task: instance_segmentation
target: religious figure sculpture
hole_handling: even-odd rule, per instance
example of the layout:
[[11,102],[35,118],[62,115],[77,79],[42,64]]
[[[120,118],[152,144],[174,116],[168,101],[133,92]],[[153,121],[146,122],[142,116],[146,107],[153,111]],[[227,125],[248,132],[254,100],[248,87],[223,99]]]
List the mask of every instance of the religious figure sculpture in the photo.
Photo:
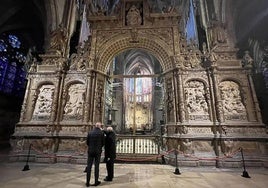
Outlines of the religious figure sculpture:
[[57,54],[64,54],[66,46],[67,36],[67,32],[65,28],[60,23],[59,27],[50,33],[50,39],[49,52],[55,52]]
[[242,61],[242,66],[245,67],[252,68],[253,64],[253,60],[254,61],[251,57],[249,53],[249,51],[245,51]]
[[246,111],[244,104],[242,102],[241,93],[239,87],[239,85],[232,81],[225,81],[220,84],[221,98],[222,98],[224,114],[227,115],[245,115]]
[[84,102],[84,92],[85,86],[82,84],[73,84],[69,89],[68,94],[69,92],[68,100],[66,104],[64,109],[64,113],[67,115],[75,116],[79,116],[79,118],[82,114],[82,110]]
[[205,88],[203,83],[199,81],[191,81],[187,83],[185,89],[185,98],[188,110],[188,113],[191,115],[203,115],[208,114],[208,106],[205,95]]
[[52,85],[43,85],[39,90],[39,94],[38,94],[35,106],[34,115],[50,115],[50,114],[52,110],[52,103],[54,90],[54,86]]
[[126,17],[127,21],[127,25],[130,26],[134,26],[143,24],[142,23],[142,18],[140,12],[140,10],[134,5],[132,5],[130,9],[129,9]]

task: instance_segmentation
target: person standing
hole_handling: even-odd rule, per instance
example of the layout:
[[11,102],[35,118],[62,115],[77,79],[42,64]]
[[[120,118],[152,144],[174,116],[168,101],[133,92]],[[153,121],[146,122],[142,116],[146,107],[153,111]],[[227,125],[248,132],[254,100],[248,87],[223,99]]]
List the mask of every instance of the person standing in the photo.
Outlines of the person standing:
[[88,154],[87,167],[86,172],[87,170],[86,181],[86,186],[89,187],[90,185],[91,169],[94,161],[95,170],[94,173],[95,180],[95,184],[93,185],[97,186],[101,183],[99,180],[99,168],[102,150],[102,148],[104,145],[105,138],[104,135],[103,131],[101,130],[102,124],[101,122],[97,122],[94,127],[93,130],[90,131],[87,136]]
[[112,181],[114,177],[114,163],[116,156],[116,135],[111,126],[108,126],[105,132],[106,136],[105,137],[105,155],[104,162],[106,162],[107,175],[104,181]]

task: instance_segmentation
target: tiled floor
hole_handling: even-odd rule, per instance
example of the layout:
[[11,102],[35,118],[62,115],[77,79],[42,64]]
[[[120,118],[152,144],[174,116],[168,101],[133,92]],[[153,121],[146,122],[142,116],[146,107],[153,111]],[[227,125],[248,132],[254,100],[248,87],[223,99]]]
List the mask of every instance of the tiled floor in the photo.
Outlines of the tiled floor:
[[[97,187],[110,188],[173,188],[177,187],[182,188],[259,188],[266,188],[268,185],[268,169],[264,168],[251,168],[246,170],[252,178],[245,178],[241,177],[243,169],[238,168],[226,169],[219,169],[212,167],[179,168],[181,175],[174,174],[175,170],[175,166],[156,164],[131,164],[115,163],[115,177],[113,182],[106,182],[102,181],[106,174],[105,168],[105,164],[101,162],[100,171],[100,180],[103,182]],[[0,187],[3,188],[78,188],[85,187],[85,180],[84,165],[64,164],[47,164],[29,163],[30,171],[22,171],[22,170],[26,163],[9,163],[1,161],[0,166]]]

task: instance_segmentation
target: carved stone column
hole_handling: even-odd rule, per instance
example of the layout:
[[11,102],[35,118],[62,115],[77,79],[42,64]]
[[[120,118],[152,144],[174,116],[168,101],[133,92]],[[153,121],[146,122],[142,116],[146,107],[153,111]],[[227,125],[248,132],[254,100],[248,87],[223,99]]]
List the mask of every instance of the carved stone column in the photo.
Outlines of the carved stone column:
[[30,87],[31,89],[32,79],[30,75],[28,78],[27,87],[25,93],[23,102],[21,111],[20,116],[20,122],[25,122],[23,121],[27,120],[26,111],[27,113],[27,104],[29,100],[29,94],[31,90]]
[[175,116],[174,107],[175,103],[174,102],[174,97],[173,78],[166,75],[165,78],[165,96],[166,96],[165,100],[166,104],[165,103],[166,107],[166,121],[164,122],[170,123],[175,121],[174,114]]
[[64,103],[65,105],[64,101],[65,99],[66,98],[62,97],[63,96],[64,88],[63,89],[65,79],[63,78],[65,78],[65,74],[61,74],[60,76],[59,74],[58,92],[58,105],[56,118],[56,122],[60,122],[62,119],[63,110],[61,109],[64,109]]
[[262,119],[260,111],[259,105],[256,94],[253,81],[252,78],[252,74],[251,72],[247,74],[250,86],[250,91],[252,96],[253,102],[253,106],[254,110],[253,110],[257,121],[260,122],[262,122]]
[[179,109],[178,107],[179,119],[181,123],[182,123],[186,121],[185,112],[184,94],[183,88],[182,75],[182,70],[179,68],[177,72],[178,86],[178,103]]
[[90,89],[94,87],[92,87],[93,81],[93,75],[91,71],[90,70],[87,74],[87,81],[86,86],[87,84],[86,90],[86,94],[84,108],[84,113],[83,122],[88,123],[90,119],[92,122],[92,118],[90,116],[90,111],[91,113],[93,109],[92,108],[93,104],[92,106],[92,89]]
[[178,102],[179,96],[179,85],[182,83],[178,81],[178,76],[179,78],[178,71],[176,70],[174,70],[173,74],[174,90],[174,103],[176,104],[175,107],[175,117],[174,115],[175,122],[179,122],[181,114],[179,112],[179,100]]
[[218,85],[219,84],[217,78],[217,70],[214,69],[212,73],[213,87],[214,88],[215,104],[214,106],[216,107],[216,117],[215,121],[217,121],[221,123],[224,122],[224,116],[222,108],[222,102],[219,96],[220,95]]

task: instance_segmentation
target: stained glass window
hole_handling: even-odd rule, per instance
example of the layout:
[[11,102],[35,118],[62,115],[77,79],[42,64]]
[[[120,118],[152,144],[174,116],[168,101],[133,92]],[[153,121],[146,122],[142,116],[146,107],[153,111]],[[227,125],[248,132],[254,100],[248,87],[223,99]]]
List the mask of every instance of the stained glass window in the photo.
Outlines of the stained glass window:
[[185,28],[186,34],[186,38],[188,43],[193,43],[198,44],[198,39],[196,23],[195,17],[194,10],[193,0],[190,0],[189,4],[190,2],[189,8],[188,17],[186,21],[186,30]]
[[24,68],[24,64],[26,60],[26,52],[22,45],[21,41],[19,39],[16,35],[10,34],[2,34],[0,37],[0,92],[5,94],[10,95],[21,97],[24,95],[25,88],[26,82],[26,72]]

